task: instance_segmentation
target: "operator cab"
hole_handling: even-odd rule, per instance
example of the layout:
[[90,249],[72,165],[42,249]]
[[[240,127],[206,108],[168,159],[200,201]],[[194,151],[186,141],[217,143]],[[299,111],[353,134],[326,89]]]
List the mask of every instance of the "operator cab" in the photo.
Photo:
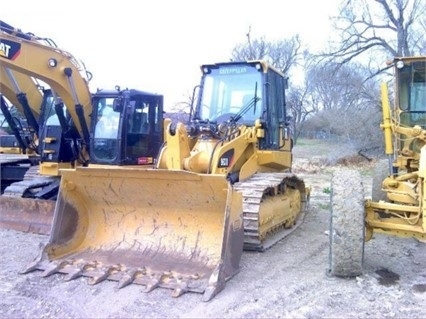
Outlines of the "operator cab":
[[136,165],[153,164],[158,151],[162,145],[163,139],[163,96],[136,90],[124,90],[122,91],[118,90],[107,91],[101,90],[93,95],[92,103],[93,107],[92,120],[90,153],[91,163],[104,164],[127,165]]
[[259,119],[266,136],[260,140],[259,149],[278,149],[282,148],[288,136],[289,125],[285,107],[285,91],[288,85],[287,78],[279,71],[261,61],[249,61],[247,62],[226,62],[201,66],[202,75],[197,103],[192,121],[193,126],[198,124],[199,128],[194,128],[193,132],[199,132],[207,129],[213,131],[212,127],[216,125],[216,132],[224,131],[223,127],[242,126],[254,126]]
[[397,93],[397,100],[398,106],[402,112],[400,116],[401,122],[404,125],[410,127],[417,125],[421,126],[424,129],[426,129],[426,63],[424,59],[420,60],[409,58],[411,59],[397,59],[395,62]]
[[203,86],[200,108],[197,117],[202,120],[207,119],[212,122],[224,122],[234,120],[239,123],[243,123],[250,126],[253,125],[256,119],[261,117],[262,110],[259,102],[262,97],[262,91],[259,87],[262,82],[261,73],[255,68],[245,64],[243,65],[236,64],[231,66],[204,66],[202,70],[204,75],[202,84]]

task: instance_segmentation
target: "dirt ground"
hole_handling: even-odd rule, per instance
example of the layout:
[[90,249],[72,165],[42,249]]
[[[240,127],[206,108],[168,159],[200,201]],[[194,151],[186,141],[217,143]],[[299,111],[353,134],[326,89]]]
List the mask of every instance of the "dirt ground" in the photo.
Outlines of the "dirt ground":
[[[330,205],[329,190],[334,158],[333,152],[340,153],[328,145],[312,141],[317,153],[313,154],[311,144],[296,146],[294,172],[304,179],[306,184],[312,186],[312,192],[309,209],[302,224],[287,237],[265,252],[243,252],[239,273],[226,283],[225,289],[209,302],[203,302],[201,294],[188,293],[178,298],[170,297],[170,290],[160,288],[145,294],[141,286],[131,285],[119,290],[115,287],[117,282],[108,281],[92,286],[87,284],[87,277],[65,282],[61,274],[42,278],[37,271],[25,275],[19,274],[38,254],[40,244],[48,242],[47,236],[24,233],[10,230],[0,230],[0,253],[2,257],[0,269],[0,318],[7,318],[426,318],[426,245],[413,239],[404,239],[377,234],[365,246],[364,274],[355,278],[327,277],[329,211]],[[362,166],[363,175],[369,180],[369,166]],[[371,192],[366,182],[366,194]]]

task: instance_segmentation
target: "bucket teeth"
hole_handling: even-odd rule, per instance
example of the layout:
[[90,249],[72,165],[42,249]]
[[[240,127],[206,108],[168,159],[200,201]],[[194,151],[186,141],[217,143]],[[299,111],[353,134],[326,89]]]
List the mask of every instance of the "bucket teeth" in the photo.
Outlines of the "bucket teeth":
[[154,290],[156,288],[160,286],[161,278],[164,276],[162,275],[153,275],[153,277],[147,281],[144,291],[145,292],[150,292]]
[[75,269],[69,272],[68,273],[65,277],[64,280],[67,281],[73,280],[79,277],[83,276],[83,268],[75,268]]
[[186,283],[184,282],[183,282],[178,285],[181,286],[173,290],[171,296],[175,298],[179,297],[185,293],[188,292],[188,287]]
[[33,262],[23,270],[19,273],[23,274],[26,274],[30,272],[34,271],[38,269],[39,262],[38,260]]
[[134,280],[138,271],[136,270],[128,270],[122,277],[119,281],[117,286],[119,290],[120,289],[132,283],[133,283]]
[[91,277],[88,282],[90,285],[94,285],[99,283],[107,279],[111,274],[113,272],[117,270],[117,267],[115,266],[111,266],[113,267],[105,267],[95,272],[97,273]]
[[40,242],[39,247],[40,251],[38,255],[29,265],[29,266],[20,272],[21,274],[25,274],[36,270],[39,269],[39,265],[41,261],[43,258],[44,250],[42,249],[42,245]]
[[68,264],[68,262],[67,261],[63,261],[58,263],[51,262],[45,269],[41,275],[42,277],[46,277],[51,275],[57,273],[61,272],[61,270],[64,266]]

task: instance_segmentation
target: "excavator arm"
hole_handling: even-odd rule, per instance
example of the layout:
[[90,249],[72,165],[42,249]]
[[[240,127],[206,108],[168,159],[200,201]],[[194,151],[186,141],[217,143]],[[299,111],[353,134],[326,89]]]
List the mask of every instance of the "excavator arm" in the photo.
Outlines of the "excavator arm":
[[50,46],[32,38],[9,34],[2,29],[0,36],[0,66],[38,79],[48,84],[55,93],[59,96],[66,107],[79,136],[83,141],[85,145],[89,145],[89,130],[91,103],[91,94],[89,89],[87,79],[80,74],[85,70],[73,56],[69,53],[56,47]]
[[42,102],[43,96],[38,84],[34,80],[33,78],[25,74],[14,72],[2,66],[0,69],[0,92],[24,115],[26,115],[26,111],[24,108],[20,95],[25,95],[27,101],[31,111],[32,115],[37,122],[41,111],[40,107]]
[[[14,131],[17,140],[27,140],[28,143],[19,143],[22,148],[25,149],[31,144],[31,148],[38,144],[39,125],[40,115],[42,110],[43,96],[40,85],[31,77],[25,74],[15,72],[2,66],[0,68],[0,92],[19,111],[22,116],[24,116],[27,122],[29,134],[22,131],[20,132]],[[2,104],[2,112],[6,113],[9,111],[3,108]],[[13,122],[8,124],[13,127]],[[28,136],[31,139],[28,141]],[[8,117],[10,119],[10,113]],[[26,135],[25,139],[23,135]]]

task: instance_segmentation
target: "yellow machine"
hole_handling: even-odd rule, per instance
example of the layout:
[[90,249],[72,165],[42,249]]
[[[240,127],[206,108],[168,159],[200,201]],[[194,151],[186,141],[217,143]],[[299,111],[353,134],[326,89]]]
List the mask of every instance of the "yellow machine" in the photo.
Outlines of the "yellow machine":
[[356,276],[362,274],[364,242],[370,240],[375,232],[404,237],[413,237],[422,241],[426,240],[426,208],[422,205],[425,199],[426,151],[426,56],[394,58],[393,65],[395,75],[394,98],[394,106],[391,110],[386,83],[382,85],[382,98],[383,120],[381,127],[384,131],[385,151],[389,161],[383,161],[378,164],[373,177],[372,198],[364,201],[361,175],[356,171],[350,170],[334,175],[332,185],[332,205],[330,239],[329,274],[339,276]]
[[[285,93],[287,78],[280,72],[262,61],[203,64],[198,96],[187,123],[166,122],[164,129],[165,142],[152,168],[112,165],[104,162],[62,171],[62,179],[50,239],[39,258],[24,271],[43,270],[43,276],[64,272],[67,280],[83,276],[90,277],[89,283],[95,284],[106,279],[119,281],[119,288],[132,283],[144,285],[146,292],[158,287],[171,288],[175,297],[187,292],[203,293],[203,300],[208,301],[224,288],[225,282],[237,273],[243,249],[263,251],[281,239],[300,222],[310,192],[303,181],[292,173],[292,145],[285,105]],[[116,110],[132,108],[124,99],[113,104]]]
[[13,72],[0,64],[0,109],[8,128],[9,134],[0,136],[0,158],[1,180],[1,193],[14,193],[21,190],[10,185],[17,185],[16,183],[28,183],[23,181],[26,177],[34,175],[38,170],[38,166],[40,159],[38,147],[38,135],[40,116],[44,104],[46,103],[49,90],[45,90],[31,77],[21,73]]
[[[0,137],[0,154],[26,154],[33,157],[37,154],[38,132],[38,121],[43,98],[43,94],[39,85],[30,77],[24,74],[14,72],[0,65],[0,90],[1,100],[0,109],[5,119],[12,134],[7,136]],[[11,113],[11,108],[12,104],[16,108],[18,117]]]
[[[91,95],[86,77],[81,74],[87,72],[78,61],[69,53],[55,46],[49,45],[41,38],[21,32],[5,23],[0,21],[0,45],[2,49],[0,56],[0,64],[3,68],[32,77],[47,84],[52,91],[52,95],[55,99],[56,111],[59,123],[54,123],[61,128],[60,134],[52,129],[52,133],[44,126],[46,136],[40,136],[41,150],[44,165],[40,169],[42,174],[57,176],[59,168],[65,168],[74,167],[75,162],[85,163],[88,159],[86,147],[89,143],[89,131],[91,107]],[[63,138],[69,139],[70,143],[64,143]],[[63,110],[58,112],[59,108]]]
[[[30,96],[29,98],[21,91],[15,93],[10,82],[2,71],[0,66],[0,110],[4,120],[4,124],[10,134],[0,136],[0,158],[1,180],[1,193],[3,193],[5,187],[14,182],[22,180],[27,170],[32,166],[38,165],[39,157],[37,153],[37,145],[38,141],[36,132],[33,125],[38,129],[38,123],[28,103],[41,103],[42,97],[42,93],[30,77],[18,75],[18,79],[13,78],[16,86],[20,83],[26,86]],[[24,117],[24,110],[30,111]],[[11,105],[10,101],[14,101],[15,105]]]
[[[0,66],[0,92],[26,119],[28,126],[30,135],[17,132],[17,139],[22,139],[17,147],[23,150],[18,153],[36,152],[38,128],[38,122],[40,115],[43,98],[42,89],[34,80],[34,79],[24,74],[13,72],[10,69]],[[9,110],[1,108],[2,112],[6,116]],[[0,150],[6,152],[10,152],[13,150],[4,150]],[[11,122],[10,126],[14,126]]]
[[[11,134],[0,136],[0,166],[1,188],[0,204],[2,211],[0,218],[0,226],[14,229],[39,233],[48,233],[50,229],[55,201],[37,201],[15,200],[15,198],[28,197],[49,199],[53,197],[58,188],[58,184],[50,177],[42,176],[38,174],[41,157],[39,153],[39,125],[43,125],[43,115],[52,104],[51,93],[50,89],[44,89],[33,77],[9,69],[0,62],[0,108]],[[13,114],[10,102],[12,102],[16,110]]]

